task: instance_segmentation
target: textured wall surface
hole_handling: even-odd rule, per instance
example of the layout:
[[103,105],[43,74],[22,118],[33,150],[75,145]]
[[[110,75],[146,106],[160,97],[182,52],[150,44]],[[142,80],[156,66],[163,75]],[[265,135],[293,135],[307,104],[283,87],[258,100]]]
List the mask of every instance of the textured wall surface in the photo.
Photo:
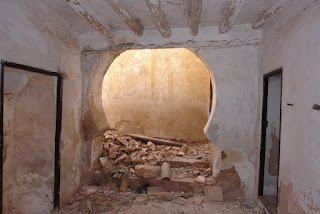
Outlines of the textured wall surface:
[[[0,50],[0,59],[35,67],[51,71],[64,73],[63,92],[62,126],[61,141],[61,189],[60,194],[61,204],[66,203],[80,184],[81,139],[80,130],[80,124],[81,116],[80,112],[81,106],[81,55],[75,40],[64,27],[63,23],[57,24],[43,15],[49,11],[40,1],[26,2],[34,5],[28,8],[25,2],[18,0],[15,1],[0,1]],[[42,213],[50,212],[50,209]],[[38,122],[43,122],[42,119]]]
[[[320,140],[319,136],[320,124],[320,112],[312,109],[313,104],[319,104],[320,100],[319,86],[320,78],[319,65],[320,67],[320,41],[319,37],[320,31],[320,2],[318,1],[277,32],[272,29],[266,30],[266,35],[261,54],[262,71],[260,75],[270,72],[281,67],[283,68],[283,83],[282,106],[281,118],[282,116],[280,147],[279,192],[280,196],[279,213],[320,213],[320,170],[320,163],[319,159],[320,155]],[[286,105],[288,103],[294,104],[292,106]]]
[[5,67],[5,75],[4,80],[5,84],[4,109],[4,156],[3,209],[3,213],[49,213],[53,209],[54,167],[55,124],[56,119],[55,115],[56,109],[56,79],[55,77],[23,71],[13,70]]
[[129,133],[135,133],[172,139],[181,139],[189,141],[204,141],[207,139],[203,133],[203,129],[208,119],[210,103],[210,76],[209,71],[205,64],[191,52],[186,49],[181,48],[177,49],[130,50],[123,53],[117,58],[113,62],[106,73],[103,83],[102,100],[104,111],[110,127]]

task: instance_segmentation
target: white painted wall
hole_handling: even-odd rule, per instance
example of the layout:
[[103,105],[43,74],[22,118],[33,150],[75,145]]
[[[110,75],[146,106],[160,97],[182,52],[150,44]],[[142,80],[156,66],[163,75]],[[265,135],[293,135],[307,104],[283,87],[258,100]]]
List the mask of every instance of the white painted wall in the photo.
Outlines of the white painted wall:
[[[319,135],[320,125],[320,112],[312,109],[312,105],[320,103],[320,94],[319,90],[320,76],[320,2],[317,1],[289,23],[277,31],[272,28],[266,29],[264,41],[261,51],[261,67],[260,80],[263,74],[270,72],[278,68],[283,67],[283,81],[281,139],[280,158],[279,186],[280,190],[280,204],[279,209],[280,213],[320,213],[320,139]],[[262,100],[262,90],[260,90],[260,100]],[[292,103],[294,106],[288,106],[287,103]]]
[[65,74],[63,85],[63,106],[61,142],[61,188],[60,197],[62,203],[66,202],[79,186],[80,182],[80,162],[81,158],[80,153],[81,144],[80,131],[80,123],[81,117],[80,113],[81,105],[81,69],[80,65],[81,56],[75,40],[72,36],[67,34],[67,30],[63,28],[63,24],[59,25],[54,23],[45,15],[48,8],[43,6],[41,2],[37,1],[33,8],[27,7],[26,2],[18,0],[12,1],[0,1],[0,59],[35,67],[55,72],[59,71]]

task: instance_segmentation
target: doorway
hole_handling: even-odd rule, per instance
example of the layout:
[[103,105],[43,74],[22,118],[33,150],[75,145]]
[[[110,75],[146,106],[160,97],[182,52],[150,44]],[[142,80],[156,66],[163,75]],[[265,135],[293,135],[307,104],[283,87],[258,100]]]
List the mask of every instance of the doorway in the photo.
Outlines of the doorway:
[[62,95],[62,78],[61,74],[47,71],[31,67],[5,61],[1,61],[1,112],[0,152],[1,170],[0,178],[1,180],[1,206],[0,213],[51,213],[54,208],[58,207],[59,203],[60,171],[59,158],[59,152],[61,125]]
[[281,109],[282,87],[282,69],[279,69],[268,74],[264,75],[263,101],[262,118],[261,148],[260,153],[260,162],[259,185],[259,197],[266,207],[271,213],[277,213],[278,189],[280,143],[281,119]]

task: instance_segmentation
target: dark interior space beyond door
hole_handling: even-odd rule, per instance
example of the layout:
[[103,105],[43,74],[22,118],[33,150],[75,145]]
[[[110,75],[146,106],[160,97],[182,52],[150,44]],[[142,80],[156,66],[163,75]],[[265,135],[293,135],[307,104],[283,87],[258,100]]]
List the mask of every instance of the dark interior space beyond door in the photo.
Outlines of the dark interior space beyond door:
[[262,121],[261,146],[260,155],[259,187],[259,197],[264,204],[271,213],[277,213],[278,191],[279,164],[280,146],[281,116],[281,108],[282,86],[282,68],[275,71],[265,75],[264,78],[263,98]]

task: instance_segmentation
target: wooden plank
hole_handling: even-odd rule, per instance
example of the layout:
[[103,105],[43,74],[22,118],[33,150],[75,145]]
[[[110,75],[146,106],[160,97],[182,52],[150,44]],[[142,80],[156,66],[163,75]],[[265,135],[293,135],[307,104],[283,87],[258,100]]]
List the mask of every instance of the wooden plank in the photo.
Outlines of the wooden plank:
[[135,35],[139,36],[139,37],[143,35],[143,29],[140,23],[135,19],[134,19],[125,6],[121,0],[106,0],[108,3],[115,11],[120,17],[129,27],[135,34]]
[[171,36],[171,30],[166,20],[166,18],[161,6],[160,0],[145,0],[146,3],[149,9],[155,23],[159,31],[164,38],[167,38]]
[[89,8],[83,6],[81,2],[83,0],[62,0],[78,14],[88,21],[90,24],[92,26],[108,39],[112,39],[113,37],[113,33],[112,35],[110,27],[102,25],[100,19],[99,21],[99,17],[95,15],[95,12]]
[[155,144],[160,145],[177,146],[181,146],[180,147],[185,145],[187,144],[182,143],[169,140],[162,139],[146,136],[133,134],[129,134],[126,136],[129,136],[133,138],[134,139],[147,142],[147,141],[151,141]]
[[238,16],[244,5],[246,1],[247,0],[233,0],[226,13],[225,14],[224,20],[222,24],[220,26],[220,33],[227,33],[233,26]]
[[189,0],[187,1],[188,9],[188,14],[190,30],[190,33],[194,36],[198,34],[199,24],[201,12],[202,0]]

